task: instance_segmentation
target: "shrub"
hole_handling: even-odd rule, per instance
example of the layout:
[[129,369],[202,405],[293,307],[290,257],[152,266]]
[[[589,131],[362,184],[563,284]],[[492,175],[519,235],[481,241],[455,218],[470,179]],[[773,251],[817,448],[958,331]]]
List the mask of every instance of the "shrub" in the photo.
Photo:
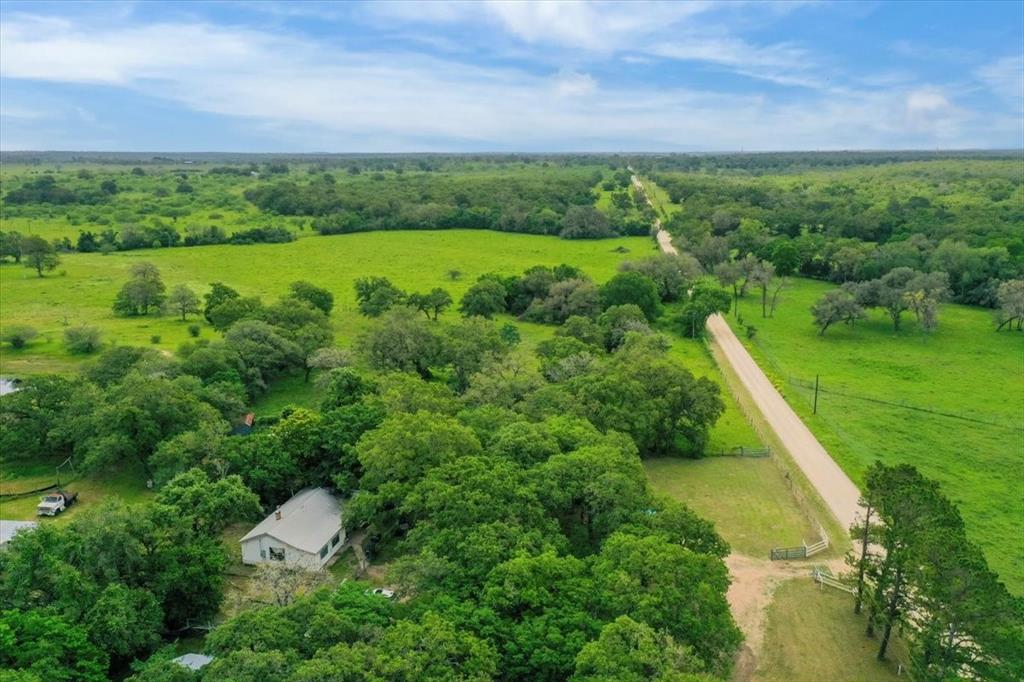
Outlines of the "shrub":
[[69,351],[74,354],[88,354],[97,351],[101,346],[101,333],[99,329],[95,327],[82,325],[77,327],[71,327],[65,330],[64,335],[64,341]]
[[10,344],[12,348],[18,349],[22,348],[30,341],[39,334],[34,328],[23,325],[12,325],[6,327],[0,336],[0,339]]
[[151,335],[150,340],[151,344],[159,344],[161,341],[161,336],[159,335]]
[[196,324],[192,324],[188,326],[188,331],[191,337],[195,338],[199,337],[201,330],[200,325]]

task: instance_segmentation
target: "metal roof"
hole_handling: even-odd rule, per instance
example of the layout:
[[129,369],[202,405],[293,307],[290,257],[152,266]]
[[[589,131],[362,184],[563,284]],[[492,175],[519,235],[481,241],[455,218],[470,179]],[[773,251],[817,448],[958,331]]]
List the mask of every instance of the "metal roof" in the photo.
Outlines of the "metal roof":
[[176,663],[186,668],[197,671],[209,664],[213,660],[212,656],[194,653],[187,653],[171,660]]
[[39,525],[36,522],[28,521],[0,520],[0,544],[5,544],[11,540],[17,532],[24,530],[33,529]]
[[328,489],[318,488],[305,488],[279,507],[281,518],[276,519],[277,511],[273,512],[241,539],[242,543],[266,534],[297,549],[311,553],[317,553],[342,527],[340,502]]

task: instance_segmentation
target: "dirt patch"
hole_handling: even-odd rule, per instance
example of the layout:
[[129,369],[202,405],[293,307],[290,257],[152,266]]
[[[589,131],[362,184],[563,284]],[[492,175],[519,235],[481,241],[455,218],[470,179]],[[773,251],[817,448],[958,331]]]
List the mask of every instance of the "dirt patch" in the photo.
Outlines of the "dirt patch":
[[[809,575],[813,567],[822,562],[794,562],[757,559],[733,552],[725,560],[733,581],[726,595],[734,618],[745,638],[744,644],[736,656],[732,678],[734,682],[745,682],[751,679],[757,668],[764,642],[767,609],[772,600],[775,589],[784,581]],[[845,567],[843,559],[836,559],[826,563],[836,574]]]

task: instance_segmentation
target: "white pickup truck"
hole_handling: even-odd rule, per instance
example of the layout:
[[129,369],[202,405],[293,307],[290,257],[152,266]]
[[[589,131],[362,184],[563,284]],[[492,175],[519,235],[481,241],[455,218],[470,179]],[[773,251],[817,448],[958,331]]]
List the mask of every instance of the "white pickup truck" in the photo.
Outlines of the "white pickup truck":
[[37,508],[37,515],[42,516],[54,516],[62,512],[76,501],[78,494],[57,490],[43,496]]

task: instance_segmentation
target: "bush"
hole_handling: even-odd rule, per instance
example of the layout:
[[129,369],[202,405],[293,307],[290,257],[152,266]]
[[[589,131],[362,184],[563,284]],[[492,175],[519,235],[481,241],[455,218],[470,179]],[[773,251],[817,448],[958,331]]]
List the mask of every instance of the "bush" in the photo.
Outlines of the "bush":
[[159,335],[151,335],[150,340],[151,344],[159,344],[161,341],[161,336]]
[[192,324],[188,326],[188,331],[191,337],[195,338],[199,337],[201,330],[200,324]]
[[64,341],[69,351],[74,354],[89,354],[98,350],[101,346],[101,333],[99,329],[95,327],[82,325],[77,327],[72,327],[65,330],[64,335]]
[[10,344],[12,348],[18,349],[22,348],[30,341],[38,335],[38,332],[32,327],[21,325],[12,325],[5,328],[0,336],[0,339]]

